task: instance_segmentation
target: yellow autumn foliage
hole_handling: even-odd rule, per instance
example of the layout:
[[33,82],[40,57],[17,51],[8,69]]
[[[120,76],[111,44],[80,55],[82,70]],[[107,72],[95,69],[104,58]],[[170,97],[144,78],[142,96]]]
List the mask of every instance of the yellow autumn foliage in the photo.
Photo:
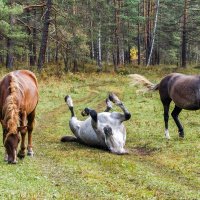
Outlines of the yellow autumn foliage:
[[132,61],[138,59],[138,52],[137,48],[133,47],[130,49],[130,57]]

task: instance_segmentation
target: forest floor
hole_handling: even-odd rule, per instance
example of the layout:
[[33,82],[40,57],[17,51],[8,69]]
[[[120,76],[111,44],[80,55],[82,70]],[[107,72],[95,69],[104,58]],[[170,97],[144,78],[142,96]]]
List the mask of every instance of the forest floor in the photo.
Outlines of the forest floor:
[[[1,169],[0,178],[0,199],[86,199],[126,199],[136,199],[140,200],[153,199],[183,199],[187,200],[192,199],[200,199],[200,122],[199,117],[200,111],[183,111],[180,115],[180,119],[184,126],[185,130],[185,139],[181,140],[178,137],[178,132],[175,124],[170,115],[169,126],[171,140],[167,142],[164,136],[164,132],[163,109],[160,101],[158,92],[151,92],[147,93],[137,92],[141,88],[137,86],[131,86],[129,78],[125,75],[109,73],[93,73],[89,74],[85,73],[63,75],[61,78],[51,77],[39,77],[40,100],[37,109],[37,114],[35,128],[33,134],[33,140],[35,156],[31,158],[26,156],[24,160],[19,160],[16,165],[9,165],[3,161],[4,153],[4,148],[1,144],[0,153],[0,165]],[[105,109],[105,99],[110,91],[116,93],[131,113],[133,117],[128,121],[124,123],[127,129],[127,136],[126,147],[130,153],[122,156],[112,154],[106,151],[100,149],[88,147],[84,145],[75,143],[61,143],[60,138],[65,135],[72,135],[68,123],[70,117],[70,113],[64,101],[65,94],[70,94],[74,100],[75,112],[78,118],[85,119],[80,114],[83,108],[88,107],[93,108],[100,112]],[[173,68],[160,68],[136,68],[131,71],[141,74],[145,76],[154,83],[158,83],[163,76],[171,72],[180,70]],[[199,69],[188,69],[183,72],[195,74],[199,73]],[[169,111],[172,111],[174,105],[172,104]],[[119,110],[117,107],[113,106],[113,110]]]

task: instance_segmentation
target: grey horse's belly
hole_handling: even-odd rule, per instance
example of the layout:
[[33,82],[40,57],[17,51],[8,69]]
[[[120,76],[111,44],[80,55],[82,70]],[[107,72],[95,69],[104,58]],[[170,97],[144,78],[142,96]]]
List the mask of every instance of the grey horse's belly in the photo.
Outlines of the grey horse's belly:
[[96,133],[91,125],[91,118],[90,118],[84,122],[80,128],[79,133],[80,133],[79,135],[79,139],[80,137],[81,141],[89,145],[96,146],[100,146],[106,148],[105,139],[103,134],[101,133],[100,132],[98,137],[97,134],[99,133]]

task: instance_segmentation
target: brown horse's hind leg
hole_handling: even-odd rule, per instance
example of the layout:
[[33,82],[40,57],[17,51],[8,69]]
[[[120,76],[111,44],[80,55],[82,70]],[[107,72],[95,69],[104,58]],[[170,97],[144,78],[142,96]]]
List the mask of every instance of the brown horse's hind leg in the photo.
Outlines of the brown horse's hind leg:
[[184,137],[184,131],[182,126],[178,118],[178,116],[180,113],[182,109],[178,107],[175,105],[175,107],[171,114],[178,128],[179,133],[179,137],[185,138]]
[[33,112],[29,114],[27,118],[28,120],[28,144],[27,151],[28,149],[27,155],[29,156],[33,156],[34,154],[33,150],[32,149],[32,134],[35,118],[35,109]]
[[20,130],[19,130],[21,134],[21,144],[20,149],[17,156],[21,159],[25,157],[25,147],[26,149],[25,144],[25,138],[27,130],[27,128],[25,126],[27,118],[27,116],[25,112],[21,114],[21,117]]

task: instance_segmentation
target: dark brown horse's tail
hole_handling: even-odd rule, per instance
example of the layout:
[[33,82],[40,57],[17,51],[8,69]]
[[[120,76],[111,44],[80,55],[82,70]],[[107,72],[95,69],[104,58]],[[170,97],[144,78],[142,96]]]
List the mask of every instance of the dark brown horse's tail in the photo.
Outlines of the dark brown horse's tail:
[[159,84],[154,84],[147,79],[143,76],[138,74],[129,74],[131,75],[127,75],[131,78],[131,84],[134,85],[140,85],[145,86],[146,89],[147,87],[147,91],[151,91],[150,90],[154,91],[159,89]]
[[154,91],[159,89],[159,87],[160,83],[159,83],[155,85],[153,85],[153,87],[149,90],[153,90]]

